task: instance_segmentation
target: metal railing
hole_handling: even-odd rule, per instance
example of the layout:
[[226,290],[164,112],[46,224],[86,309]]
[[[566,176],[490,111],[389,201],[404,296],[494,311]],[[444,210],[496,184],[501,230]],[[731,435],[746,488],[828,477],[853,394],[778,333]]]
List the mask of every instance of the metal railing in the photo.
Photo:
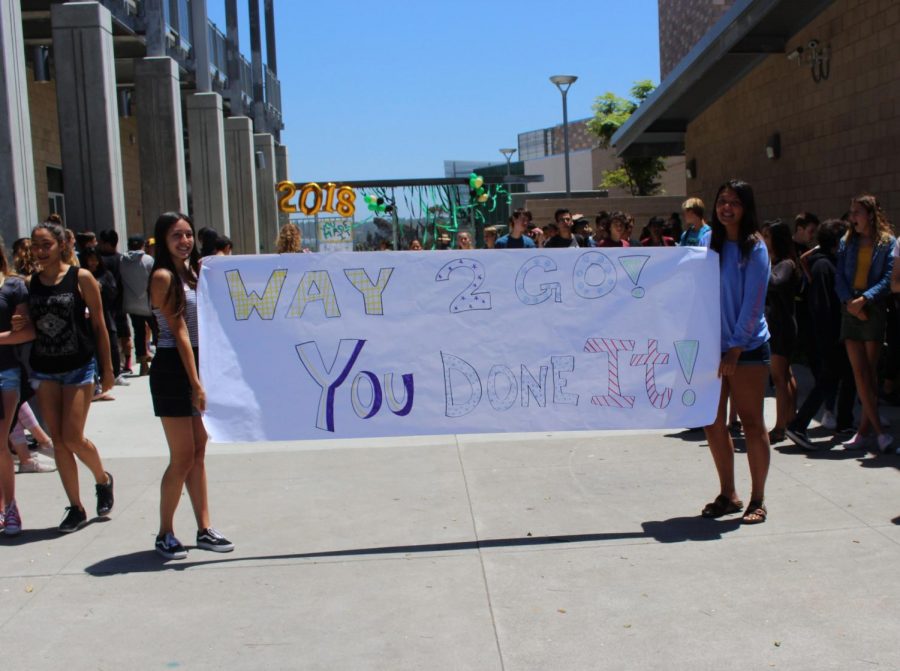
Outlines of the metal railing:
[[226,37],[213,22],[208,20],[207,25],[208,32],[210,67],[210,73],[214,83],[223,89],[228,86],[226,45]]
[[276,75],[270,70],[268,66],[264,66],[264,70],[265,88],[264,93],[266,106],[272,115],[273,113],[279,123],[282,117],[281,112],[282,108],[281,99],[281,89],[280,82]]

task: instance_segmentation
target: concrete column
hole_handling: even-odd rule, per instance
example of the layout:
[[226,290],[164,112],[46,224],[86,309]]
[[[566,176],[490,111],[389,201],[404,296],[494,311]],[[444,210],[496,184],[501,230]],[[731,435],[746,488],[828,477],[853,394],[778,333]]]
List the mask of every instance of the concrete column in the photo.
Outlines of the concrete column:
[[138,60],[135,65],[135,90],[140,156],[142,211],[147,222],[153,222],[161,213],[171,211],[186,212],[188,206],[179,74],[176,62],[171,57],[152,57]]
[[260,134],[269,132],[263,100],[264,96],[264,80],[261,50],[261,40],[259,6],[259,0],[248,0],[248,11],[251,51],[252,94],[253,98],[252,109],[252,115],[254,123],[254,130]]
[[192,43],[194,54],[194,60],[197,92],[206,92],[211,91],[212,85],[209,65],[210,61],[210,53],[209,36],[206,0],[191,0],[191,16],[193,28]]
[[[276,144],[275,149],[275,159],[276,183],[290,179],[289,173],[288,150],[286,145]],[[278,210],[279,227],[290,222],[290,214],[283,212]],[[276,195],[276,206],[277,204],[277,193]]]
[[0,232],[9,245],[17,238],[27,235],[31,227],[39,221],[35,191],[34,161],[29,111],[21,11],[19,2],[0,3],[0,90]]
[[191,173],[192,215],[196,228],[211,227],[228,237],[231,237],[228,203],[223,108],[222,97],[217,93],[199,93],[188,96],[186,100]]
[[145,26],[146,55],[149,57],[166,56],[166,22],[163,7],[163,3],[169,0],[144,0],[143,7]]
[[266,37],[267,67],[272,71],[272,73],[277,75],[277,61],[276,48],[275,25],[274,4],[273,0],[264,0],[265,31]]
[[226,26],[226,72],[228,79],[228,87],[227,96],[230,102],[230,111],[232,116],[242,116],[244,112],[244,106],[241,91],[241,76],[237,0],[225,0]]
[[51,18],[66,205],[66,225],[74,230],[100,230],[114,227],[122,240],[127,237],[123,176],[117,106],[112,32],[110,12],[96,2],[68,2],[51,5]]
[[247,117],[230,117],[224,121],[226,167],[229,215],[231,237],[234,244],[234,252],[240,254],[259,254],[259,234],[256,203],[257,195],[254,145],[251,120]]
[[261,249],[266,253],[273,253],[275,248],[274,243],[280,227],[277,204],[277,195],[275,190],[276,178],[276,162],[274,137],[268,133],[259,133],[254,135],[254,147],[256,154],[256,170],[257,206]]

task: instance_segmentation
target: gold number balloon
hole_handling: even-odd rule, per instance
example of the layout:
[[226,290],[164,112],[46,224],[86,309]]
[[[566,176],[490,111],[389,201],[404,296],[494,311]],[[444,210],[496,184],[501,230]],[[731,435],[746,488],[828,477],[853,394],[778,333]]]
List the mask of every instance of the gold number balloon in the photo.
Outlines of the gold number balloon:
[[296,213],[298,210],[296,206],[291,204],[290,201],[296,193],[296,185],[290,181],[282,181],[277,184],[276,189],[278,193],[283,194],[279,199],[279,207],[282,212],[289,213]]
[[[299,201],[300,211],[307,216],[315,214],[321,209],[322,201],[322,190],[317,183],[309,183],[304,185],[300,191],[300,196]],[[308,195],[313,193],[313,203],[311,206],[307,204]]]
[[335,211],[344,218],[349,218],[353,216],[355,212],[355,207],[356,195],[354,190],[348,186],[341,186],[337,191],[337,203],[335,207]]
[[325,184],[325,191],[322,204],[322,210],[326,212],[335,212],[334,203],[333,203],[335,194],[336,186],[334,183],[330,182]]

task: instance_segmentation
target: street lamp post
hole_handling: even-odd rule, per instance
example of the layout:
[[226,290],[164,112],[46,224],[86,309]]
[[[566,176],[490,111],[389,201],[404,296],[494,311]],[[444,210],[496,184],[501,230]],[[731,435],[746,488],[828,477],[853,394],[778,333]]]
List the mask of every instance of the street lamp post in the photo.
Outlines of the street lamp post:
[[567,93],[571,85],[577,80],[577,76],[569,75],[554,75],[549,78],[552,83],[557,86],[562,95],[563,111],[564,149],[565,172],[566,194],[567,198],[571,197],[569,157],[569,144],[568,131],[567,108]]
[[507,176],[510,176],[510,165],[512,156],[516,153],[517,149],[513,148],[502,148],[498,150],[503,154],[506,159],[507,165]]

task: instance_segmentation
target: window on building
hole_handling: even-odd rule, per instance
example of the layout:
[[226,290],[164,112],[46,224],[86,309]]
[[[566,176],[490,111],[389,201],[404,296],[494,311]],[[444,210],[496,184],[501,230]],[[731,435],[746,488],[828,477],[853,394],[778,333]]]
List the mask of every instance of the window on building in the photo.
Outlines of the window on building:
[[47,171],[49,210],[50,214],[58,214],[65,222],[65,202],[62,169],[58,167],[48,166]]
[[552,154],[552,129],[547,128],[518,134],[518,140],[519,160],[531,160],[543,158]]

